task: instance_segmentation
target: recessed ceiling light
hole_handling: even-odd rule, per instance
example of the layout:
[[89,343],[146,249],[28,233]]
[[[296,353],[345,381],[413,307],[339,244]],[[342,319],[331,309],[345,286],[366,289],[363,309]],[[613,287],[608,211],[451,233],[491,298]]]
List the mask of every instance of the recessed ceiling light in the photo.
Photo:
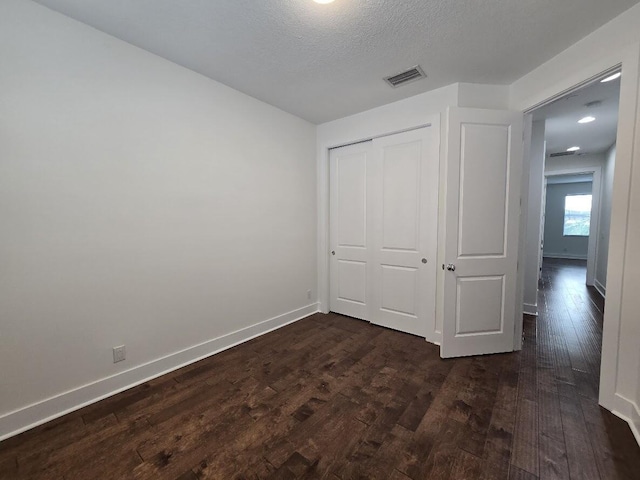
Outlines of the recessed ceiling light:
[[580,149],[580,147],[578,146],[574,146],[572,147],[567,149],[567,152],[572,152],[579,151]]
[[612,81],[617,79],[621,76],[621,72],[618,72],[601,80],[601,83],[604,83]]
[[592,116],[586,116],[578,121],[578,123],[583,124],[590,123],[596,120],[596,118]]
[[314,2],[321,4],[326,4],[331,3],[335,0],[314,0]]

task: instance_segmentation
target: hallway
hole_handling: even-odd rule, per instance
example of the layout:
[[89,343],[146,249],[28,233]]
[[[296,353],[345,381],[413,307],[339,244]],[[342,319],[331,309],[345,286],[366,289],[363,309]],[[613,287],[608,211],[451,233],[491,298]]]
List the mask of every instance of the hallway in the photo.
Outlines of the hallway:
[[[525,317],[525,341],[520,372],[518,420],[521,428],[537,429],[537,436],[530,436],[534,447],[539,449],[539,478],[605,479],[636,478],[640,469],[640,450],[627,424],[598,406],[598,393],[604,301],[596,290],[585,285],[586,261],[544,259],[539,297],[539,317]],[[537,424],[533,420],[525,427],[529,410],[537,413]],[[535,461],[532,457],[530,465],[521,465],[529,472],[536,473]],[[516,455],[520,441],[516,438],[514,449]]]

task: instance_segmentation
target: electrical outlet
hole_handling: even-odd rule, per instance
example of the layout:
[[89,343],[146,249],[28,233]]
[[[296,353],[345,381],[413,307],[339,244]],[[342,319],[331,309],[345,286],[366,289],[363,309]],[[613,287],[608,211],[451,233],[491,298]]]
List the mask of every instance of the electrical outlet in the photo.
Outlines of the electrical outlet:
[[307,299],[311,299],[311,290],[307,290]]
[[124,345],[116,347],[113,348],[113,362],[116,363],[123,361],[126,359],[126,349]]

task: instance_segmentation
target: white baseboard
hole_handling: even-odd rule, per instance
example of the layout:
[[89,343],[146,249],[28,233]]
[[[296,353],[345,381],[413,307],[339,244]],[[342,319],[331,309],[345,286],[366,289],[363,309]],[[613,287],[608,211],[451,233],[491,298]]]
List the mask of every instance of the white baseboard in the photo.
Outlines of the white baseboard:
[[632,411],[632,415],[630,421],[629,420],[630,427],[635,437],[638,444],[640,445],[640,412],[637,407]]
[[637,442],[640,446],[640,407],[630,400],[616,393],[615,398],[615,407],[612,413],[624,420],[628,423]]
[[538,316],[538,309],[537,304],[532,304],[524,303],[523,306],[523,313],[528,315],[537,316]]
[[594,286],[599,293],[604,299],[606,296],[606,287],[600,282],[596,279],[595,278],[594,285]]
[[195,362],[302,319],[318,312],[318,304],[315,303],[269,319],[152,361],[109,377],[104,378],[39,402],[0,416],[0,441],[18,434],[98,401]]
[[563,259],[585,260],[587,260],[587,256],[585,255],[577,255],[562,253],[544,253],[543,256],[544,258]]

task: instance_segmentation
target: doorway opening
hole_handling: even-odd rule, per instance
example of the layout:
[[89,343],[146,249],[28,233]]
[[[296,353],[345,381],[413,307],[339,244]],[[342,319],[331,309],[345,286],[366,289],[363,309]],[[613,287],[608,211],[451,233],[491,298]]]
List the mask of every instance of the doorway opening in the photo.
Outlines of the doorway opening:
[[604,318],[614,173],[615,167],[621,80],[619,68],[608,72],[530,112],[532,125],[529,155],[529,185],[524,257],[524,313],[534,316],[540,314],[540,322],[558,335],[557,339],[575,354],[569,361],[563,382],[570,386],[589,385],[589,392],[582,393],[598,396],[603,342]]
[[529,197],[525,252],[528,256],[525,264],[524,313],[536,315],[538,310],[538,289],[544,262],[583,265],[585,285],[594,289],[604,298],[606,294],[606,285],[612,198],[618,124],[621,74],[619,70],[610,72],[532,112],[532,127],[530,157]]

